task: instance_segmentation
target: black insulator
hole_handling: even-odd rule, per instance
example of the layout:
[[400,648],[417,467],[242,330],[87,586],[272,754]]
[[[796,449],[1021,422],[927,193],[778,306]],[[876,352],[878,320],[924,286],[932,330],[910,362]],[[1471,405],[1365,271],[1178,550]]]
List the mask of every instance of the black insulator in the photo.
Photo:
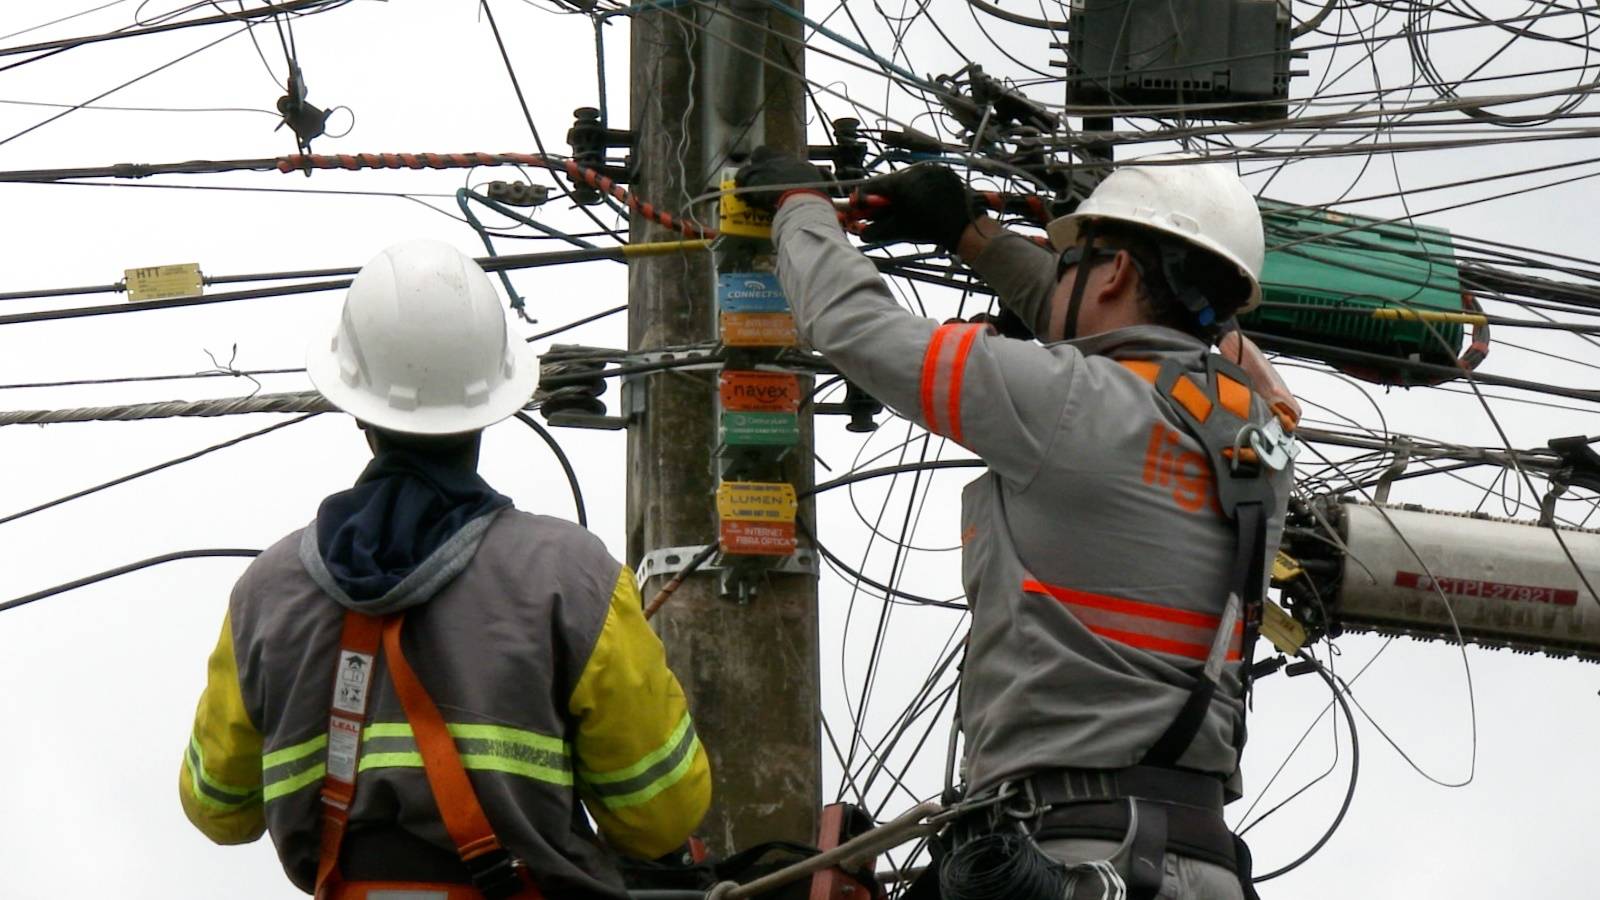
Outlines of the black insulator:
[[[572,158],[578,165],[591,169],[600,169],[605,162],[606,144],[606,128],[596,107],[580,107],[574,111],[574,123],[567,133]],[[575,181],[570,193],[573,202],[582,205],[594,205],[601,202],[602,195],[599,190],[581,181]]]
[[879,427],[874,417],[883,411],[883,404],[852,382],[848,382],[844,402],[845,409],[850,418],[845,430],[855,433],[872,433]]
[[831,156],[835,177],[838,181],[846,183],[865,179],[868,175],[865,165],[868,148],[860,133],[860,120],[853,118],[841,118],[833,120],[834,143]]
[[534,185],[520,181],[494,181],[487,186],[485,194],[489,199],[509,206],[522,207],[533,207],[541,205],[549,200],[549,188],[541,185]]
[[546,360],[541,366],[541,382],[551,385],[542,400],[540,411],[547,419],[558,412],[577,412],[599,416],[606,415],[606,406],[600,398],[607,389],[607,381],[602,375],[605,365],[601,360]]

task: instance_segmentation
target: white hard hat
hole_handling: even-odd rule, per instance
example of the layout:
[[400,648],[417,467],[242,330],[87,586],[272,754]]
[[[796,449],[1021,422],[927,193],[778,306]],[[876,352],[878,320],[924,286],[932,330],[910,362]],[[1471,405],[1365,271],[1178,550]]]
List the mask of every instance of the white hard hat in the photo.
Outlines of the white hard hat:
[[1263,223],[1254,197],[1225,163],[1206,163],[1195,157],[1172,155],[1146,159],[1155,165],[1123,166],[1107,176],[1073,213],[1053,220],[1047,227],[1049,238],[1058,251],[1077,244],[1083,223],[1090,220],[1123,222],[1161,232],[1218,255],[1233,263],[1250,284],[1249,299],[1235,312],[1246,312],[1261,302],[1260,278],[1264,261]]
[[487,274],[474,261],[443,241],[417,240],[391,246],[363,266],[347,292],[340,321],[332,336],[312,341],[307,353],[307,370],[314,385],[334,405],[362,421],[395,432],[428,435],[480,430],[513,414],[529,401],[538,379],[537,357],[510,326],[507,314]]

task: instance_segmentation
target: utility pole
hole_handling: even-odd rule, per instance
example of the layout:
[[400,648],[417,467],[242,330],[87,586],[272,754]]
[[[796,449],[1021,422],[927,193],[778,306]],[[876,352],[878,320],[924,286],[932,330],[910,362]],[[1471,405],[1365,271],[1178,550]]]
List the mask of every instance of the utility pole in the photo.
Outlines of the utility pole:
[[[710,755],[714,781],[713,806],[700,830],[713,851],[723,854],[769,840],[814,841],[820,798],[820,700],[816,577],[806,574],[766,574],[755,580],[756,594],[743,602],[720,595],[718,573],[702,572],[687,579],[653,621],[666,647],[669,663],[685,687],[699,737]],[[635,136],[632,192],[664,209],[687,212],[715,228],[715,200],[690,203],[713,193],[731,156],[764,144],[805,154],[801,25],[762,2],[722,0],[714,7],[701,3],[642,10],[631,17],[631,126]],[[696,549],[718,541],[717,372],[652,374],[634,383],[637,416],[628,431],[628,554],[636,568],[652,553],[670,548]],[[629,345],[633,351],[714,342],[718,334],[715,267],[708,253],[637,259],[630,266]],[[801,414],[801,445],[788,454],[781,477],[801,491],[813,482],[810,416]],[[635,218],[632,241],[670,240],[674,233]],[[649,598],[675,570],[658,560],[643,591]]]

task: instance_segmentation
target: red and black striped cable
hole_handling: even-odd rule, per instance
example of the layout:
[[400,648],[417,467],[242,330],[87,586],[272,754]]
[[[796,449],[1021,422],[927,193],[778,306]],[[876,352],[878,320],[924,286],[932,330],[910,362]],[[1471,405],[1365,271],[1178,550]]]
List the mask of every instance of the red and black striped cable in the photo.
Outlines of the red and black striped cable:
[[717,232],[685,220],[682,216],[663,210],[648,202],[639,200],[605,174],[572,161],[557,159],[536,154],[474,152],[470,153],[374,153],[319,155],[298,154],[277,158],[277,170],[285,173],[315,169],[448,169],[506,165],[527,165],[563,172],[569,177],[610,195],[644,218],[695,239],[713,239]]

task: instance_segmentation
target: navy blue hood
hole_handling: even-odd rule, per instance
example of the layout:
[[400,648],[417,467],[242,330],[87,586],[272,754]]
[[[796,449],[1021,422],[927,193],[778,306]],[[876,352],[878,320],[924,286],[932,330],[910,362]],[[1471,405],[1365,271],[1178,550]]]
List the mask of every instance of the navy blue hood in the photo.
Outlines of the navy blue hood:
[[[511,500],[492,489],[477,473],[442,464],[426,456],[401,449],[385,449],[371,461],[352,488],[329,496],[320,505],[314,526],[316,554],[330,579],[352,601],[360,605],[386,597],[468,525],[510,506]],[[468,530],[481,533],[482,526]],[[477,547],[474,539],[468,554]]]

